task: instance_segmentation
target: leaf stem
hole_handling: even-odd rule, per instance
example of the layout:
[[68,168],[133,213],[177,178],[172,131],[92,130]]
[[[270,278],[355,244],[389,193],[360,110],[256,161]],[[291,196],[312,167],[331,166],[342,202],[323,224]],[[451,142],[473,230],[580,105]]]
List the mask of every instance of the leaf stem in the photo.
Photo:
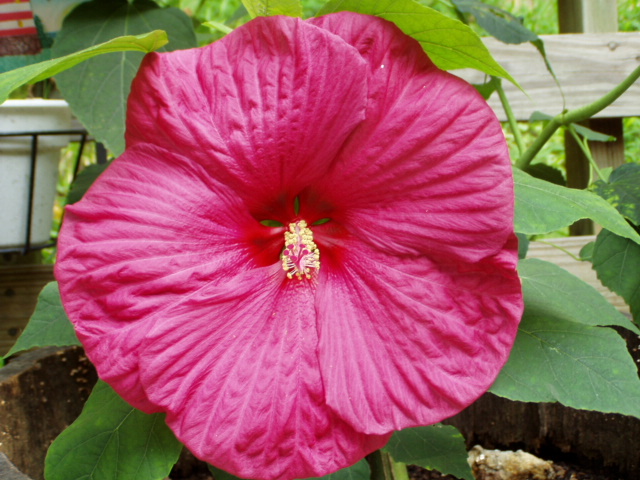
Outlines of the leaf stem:
[[[579,136],[571,124],[568,128],[573,138],[580,148],[587,159],[590,165],[597,174],[599,178],[604,179],[606,178],[601,171],[591,153],[590,149],[588,145],[588,140]],[[591,184],[593,180],[591,172],[590,174],[588,183]]]
[[406,463],[401,462],[397,462],[392,460],[393,466],[393,473],[395,480],[409,480],[409,475]]
[[559,127],[587,120],[610,105],[626,91],[640,76],[640,65],[634,69],[632,73],[613,89],[599,99],[585,106],[577,108],[573,110],[563,112],[550,120],[536,139],[524,153],[520,157],[516,162],[516,167],[520,169],[524,169],[530,164],[533,159]]
[[539,135],[529,147],[518,159],[515,163],[516,168],[523,170],[528,166],[536,155],[543,147],[555,132],[562,124],[559,119],[560,115],[558,115],[550,120],[545,126]]
[[395,480],[393,462],[389,453],[377,450],[366,456],[366,459],[369,464],[371,472],[371,480]]
[[514,114],[504,90],[502,86],[502,80],[497,77],[491,77],[497,80],[496,90],[499,96],[502,105],[507,117],[510,128],[512,131],[519,155],[522,156],[525,149],[523,139],[518,127],[517,121]]

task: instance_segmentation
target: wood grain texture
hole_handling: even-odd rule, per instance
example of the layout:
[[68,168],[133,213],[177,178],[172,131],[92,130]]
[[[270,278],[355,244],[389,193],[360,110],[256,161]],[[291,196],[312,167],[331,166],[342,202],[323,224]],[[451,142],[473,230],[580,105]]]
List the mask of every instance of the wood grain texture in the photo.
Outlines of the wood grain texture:
[[44,462],[47,450],[52,441],[78,416],[97,378],[95,371],[80,347],[48,347],[23,354],[11,359],[7,365],[0,370],[0,449],[20,471],[35,480],[43,480]]
[[15,342],[27,323],[36,306],[38,296],[44,285],[53,280],[53,265],[16,265],[0,267],[0,355],[4,355]]
[[[549,35],[542,36],[548,56],[564,92],[567,109],[573,109],[591,103],[607,93],[640,65],[640,32]],[[535,110],[552,115],[561,113],[563,101],[560,91],[535,47],[531,44],[511,45],[504,44],[492,38],[482,39],[496,59],[520,83],[526,94],[504,80],[505,90],[517,120],[527,121]],[[595,117],[619,117],[640,116],[640,83],[636,82],[626,93]],[[481,72],[466,70],[452,71],[472,83],[483,83],[485,76]],[[498,98],[494,93],[488,102],[502,121],[507,120]]]
[[558,16],[560,32],[565,33],[589,33],[612,32],[618,31],[618,9],[616,0],[558,0]]
[[490,449],[523,449],[528,452],[553,461],[570,461],[579,465],[607,473],[609,478],[640,480],[640,419],[628,416],[574,409],[555,403],[529,403],[513,401],[487,393],[467,408],[443,423],[457,427],[463,433],[469,449],[477,444]]

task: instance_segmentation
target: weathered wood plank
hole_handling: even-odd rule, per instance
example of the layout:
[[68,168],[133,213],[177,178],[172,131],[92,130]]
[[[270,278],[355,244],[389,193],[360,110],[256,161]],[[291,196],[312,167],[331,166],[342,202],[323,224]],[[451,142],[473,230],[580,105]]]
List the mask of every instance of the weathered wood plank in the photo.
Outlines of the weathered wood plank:
[[0,267],[0,355],[4,355],[14,343],[26,325],[35,308],[38,296],[41,290],[46,284],[54,279],[52,265],[17,265]]
[[[548,56],[563,89],[566,101],[566,108],[572,109],[591,103],[607,93],[640,65],[640,32],[549,35],[542,36]],[[534,111],[540,111],[552,115],[561,113],[563,102],[561,95],[538,52],[532,44],[506,45],[492,38],[484,38],[484,42],[495,57],[523,87],[525,94],[509,83],[504,81],[505,90],[518,120],[528,120]],[[608,108],[596,115],[596,117],[619,117],[640,116],[640,83],[636,82],[629,90]],[[482,83],[485,75],[480,72],[467,70],[453,71],[472,83]],[[501,120],[506,120],[506,116],[495,94],[488,101]]]

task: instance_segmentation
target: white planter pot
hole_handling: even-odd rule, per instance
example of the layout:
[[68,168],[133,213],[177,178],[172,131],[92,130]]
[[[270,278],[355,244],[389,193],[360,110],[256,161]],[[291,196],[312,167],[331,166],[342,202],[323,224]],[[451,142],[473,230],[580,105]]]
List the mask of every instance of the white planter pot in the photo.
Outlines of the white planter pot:
[[[29,195],[32,170],[31,159],[32,136],[21,136],[19,137],[0,137],[0,249],[21,247],[25,247],[29,207]],[[31,246],[46,245],[50,240],[51,230],[60,156],[60,149],[68,144],[70,138],[66,135],[46,135],[38,137],[37,160],[35,166],[33,199],[30,242]],[[9,100],[0,106],[0,133],[52,131],[62,131],[71,129],[71,114],[67,103],[62,100],[52,100],[32,99],[30,100]]]

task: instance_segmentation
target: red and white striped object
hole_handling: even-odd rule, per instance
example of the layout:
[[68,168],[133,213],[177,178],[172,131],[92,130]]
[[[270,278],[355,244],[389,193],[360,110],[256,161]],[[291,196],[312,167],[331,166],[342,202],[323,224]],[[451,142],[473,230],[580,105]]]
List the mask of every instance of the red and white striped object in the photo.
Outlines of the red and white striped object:
[[0,37],[37,34],[37,30],[35,25],[33,12],[32,12],[30,0],[0,0]]

